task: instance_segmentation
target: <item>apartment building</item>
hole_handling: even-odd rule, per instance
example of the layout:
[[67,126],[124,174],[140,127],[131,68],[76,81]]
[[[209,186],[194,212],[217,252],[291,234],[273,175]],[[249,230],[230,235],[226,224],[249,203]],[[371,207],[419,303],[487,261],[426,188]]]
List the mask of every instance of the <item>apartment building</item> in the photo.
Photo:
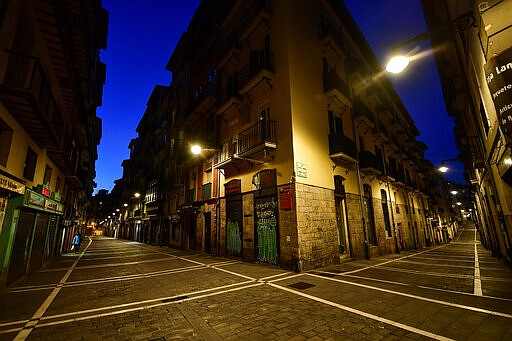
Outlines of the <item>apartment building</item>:
[[97,149],[101,136],[101,121],[96,115],[96,107],[101,104],[103,84],[105,80],[105,65],[99,61],[99,49],[106,48],[108,14],[101,6],[100,1],[77,2],[73,1],[52,2],[31,0],[4,1],[0,7],[0,272],[0,286],[11,283],[42,266],[49,258],[65,250],[68,236],[75,227],[85,224],[88,201],[87,196],[93,193]]
[[477,214],[480,236],[484,245],[508,264],[512,264],[512,249],[511,245],[512,225],[512,163],[511,159],[512,133],[511,127],[512,97],[511,93],[512,65],[512,28],[510,24],[510,14],[512,10],[512,1],[454,1],[447,0],[435,2],[422,1],[426,22],[430,32],[430,37],[448,111],[455,121],[456,143],[461,152],[461,158],[465,166],[467,180],[470,184]]
[[[373,52],[342,1],[334,0],[308,1],[219,1],[202,1],[168,62],[167,69],[172,72],[173,79],[164,96],[157,86],[151,97],[159,97],[160,106],[156,108],[151,100],[138,128],[139,136],[136,151],[123,164],[125,174],[118,184],[122,191],[119,202],[132,198],[134,203],[126,208],[126,215],[134,221],[130,228],[150,231],[148,242],[158,242],[178,247],[231,256],[247,261],[266,262],[299,271],[338,262],[345,257],[370,257],[423,247],[438,242],[435,228],[450,222],[443,179],[424,158],[425,144],[415,138],[420,135],[413,121],[379,64]],[[155,172],[141,184],[137,167],[157,167]],[[134,198],[135,187],[144,196],[142,201]]]

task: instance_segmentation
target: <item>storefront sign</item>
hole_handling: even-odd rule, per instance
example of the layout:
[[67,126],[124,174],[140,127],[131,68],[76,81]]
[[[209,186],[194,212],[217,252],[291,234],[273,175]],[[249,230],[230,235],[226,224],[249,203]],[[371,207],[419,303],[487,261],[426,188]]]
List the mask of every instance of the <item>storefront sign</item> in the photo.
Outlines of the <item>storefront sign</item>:
[[239,179],[233,179],[224,185],[225,187],[225,194],[226,196],[230,195],[237,194],[241,193],[241,180]]
[[35,209],[42,210],[47,212],[61,215],[64,211],[63,205],[40,194],[31,190],[27,189],[25,195],[24,202],[24,206]]
[[63,205],[57,202],[50,200],[47,199],[45,203],[45,211],[58,214],[63,214]]
[[14,192],[21,194],[25,194],[25,187],[24,185],[20,183],[1,174],[0,175],[0,188],[1,188]]
[[492,57],[484,66],[487,84],[488,85],[498,118],[498,122],[506,141],[507,146],[512,146],[512,47]]
[[38,209],[44,209],[45,207],[45,202],[46,198],[43,196],[31,190],[27,189],[24,202],[27,207]]

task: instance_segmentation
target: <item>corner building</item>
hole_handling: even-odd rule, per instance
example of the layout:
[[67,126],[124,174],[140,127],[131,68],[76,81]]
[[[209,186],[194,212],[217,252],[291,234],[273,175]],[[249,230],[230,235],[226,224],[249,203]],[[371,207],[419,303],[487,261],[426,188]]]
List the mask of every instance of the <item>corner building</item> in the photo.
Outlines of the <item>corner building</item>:
[[[155,161],[165,154],[167,161],[160,170],[165,176],[159,181],[149,180],[145,187],[161,205],[160,230],[167,231],[168,245],[237,257],[246,261],[260,261],[299,271],[335,263],[346,257],[370,257],[423,247],[435,242],[432,228],[441,223],[441,216],[433,199],[441,195],[434,193],[439,178],[434,175],[432,164],[422,156],[427,145],[416,139],[418,131],[362,34],[342,1],[281,0],[277,1],[202,1],[166,66],[174,74],[166,98],[155,114],[165,112],[165,153],[154,152]],[[198,155],[191,155],[190,148],[194,143],[204,147]],[[136,174],[127,168],[136,161],[125,162],[125,174]]]

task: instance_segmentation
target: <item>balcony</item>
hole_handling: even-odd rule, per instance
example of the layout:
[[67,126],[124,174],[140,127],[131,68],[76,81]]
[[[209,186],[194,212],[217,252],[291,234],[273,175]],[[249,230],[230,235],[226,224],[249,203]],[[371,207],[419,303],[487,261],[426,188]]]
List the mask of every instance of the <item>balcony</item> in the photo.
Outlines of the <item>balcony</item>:
[[327,98],[336,98],[344,104],[344,105],[349,106],[351,105],[350,96],[350,91],[349,87],[345,81],[340,77],[338,75],[335,70],[331,70],[323,73],[323,82],[324,92]]
[[238,38],[238,36],[234,35],[225,40],[220,48],[220,54],[221,58],[217,66],[220,69],[226,65],[231,62],[232,58],[235,58],[240,55],[241,49],[242,44]]
[[27,132],[40,148],[48,149],[50,151],[58,151],[62,149],[64,133],[64,127],[62,118],[57,106],[46,76],[38,59],[34,57],[16,53],[9,50],[9,57],[5,75],[0,85],[0,99],[5,107],[18,122]]
[[341,133],[335,133],[333,134],[329,134],[329,155],[332,160],[336,163],[342,166],[347,167],[357,162],[357,155],[356,142]]
[[401,167],[397,167],[389,166],[387,170],[388,172],[388,176],[389,176],[393,178],[396,184],[400,185],[400,184],[404,185],[406,181],[405,180],[405,174],[402,168]]
[[368,151],[362,151],[364,152],[359,152],[359,156],[360,170],[363,173],[373,175],[379,175],[383,173],[383,165],[381,160],[374,154]]
[[355,124],[357,128],[361,127],[365,129],[370,129],[374,128],[376,120],[374,114],[370,108],[359,98],[354,100],[353,115]]
[[217,100],[217,96],[219,95],[218,86],[218,79],[214,78],[206,83],[202,86],[196,91],[195,96],[193,103],[193,110],[199,113],[203,113],[207,111],[214,105]]
[[233,164],[236,160],[237,141],[235,139],[234,141],[230,139],[230,140],[222,144],[220,150],[215,154],[214,168],[224,168],[228,166]]
[[269,87],[274,75],[273,54],[269,51],[264,49],[259,51],[252,51],[250,55],[250,62],[241,69],[239,75],[239,84],[240,86],[239,93],[246,93],[251,92],[260,82],[265,81]]
[[252,155],[265,149],[273,149],[277,148],[276,129],[276,122],[272,120],[260,120],[254,125],[239,134],[238,145],[238,155],[243,156],[247,156]]
[[272,120],[262,120],[240,133],[238,140],[230,140],[224,143],[216,154],[214,164],[214,168],[226,168],[227,166],[234,165],[241,161],[246,161],[248,157],[252,157],[258,153],[270,149],[277,149],[276,128],[276,122]]
[[324,21],[320,25],[319,37],[320,43],[324,51],[329,50],[333,52],[338,58],[342,58],[346,56],[344,49],[344,41],[341,35],[330,22]]
[[221,90],[220,95],[220,106],[216,112],[216,114],[220,115],[225,114],[228,121],[233,117],[238,115],[239,111],[238,109],[241,103],[241,99],[238,92],[239,84],[237,74],[236,74],[229,77],[226,86]]
[[242,26],[240,30],[242,32],[240,36],[240,40],[250,40],[255,32],[257,32],[259,27],[269,27],[272,17],[272,13],[271,0],[257,0],[251,5],[246,13],[242,17],[240,21]]

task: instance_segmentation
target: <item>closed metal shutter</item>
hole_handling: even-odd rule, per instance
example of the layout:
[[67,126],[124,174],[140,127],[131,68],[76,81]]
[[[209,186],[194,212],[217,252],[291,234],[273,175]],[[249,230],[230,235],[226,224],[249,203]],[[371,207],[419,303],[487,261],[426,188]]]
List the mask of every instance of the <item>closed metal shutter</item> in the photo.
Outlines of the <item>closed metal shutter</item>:
[[43,254],[46,242],[46,238],[48,227],[49,214],[45,213],[39,213],[37,216],[33,243],[30,258],[28,272],[29,273],[38,269],[42,266],[43,258]]
[[34,212],[24,211],[20,212],[19,220],[17,225],[15,239],[11,257],[7,280],[7,284],[12,283],[22,277],[25,273],[28,257],[29,245],[36,214]]
[[56,236],[57,224],[57,216],[55,215],[50,215],[49,219],[48,228],[48,232],[47,234],[45,247],[43,259],[43,264],[47,262],[48,259],[52,257],[55,253],[55,248],[56,244],[57,244],[55,240]]

